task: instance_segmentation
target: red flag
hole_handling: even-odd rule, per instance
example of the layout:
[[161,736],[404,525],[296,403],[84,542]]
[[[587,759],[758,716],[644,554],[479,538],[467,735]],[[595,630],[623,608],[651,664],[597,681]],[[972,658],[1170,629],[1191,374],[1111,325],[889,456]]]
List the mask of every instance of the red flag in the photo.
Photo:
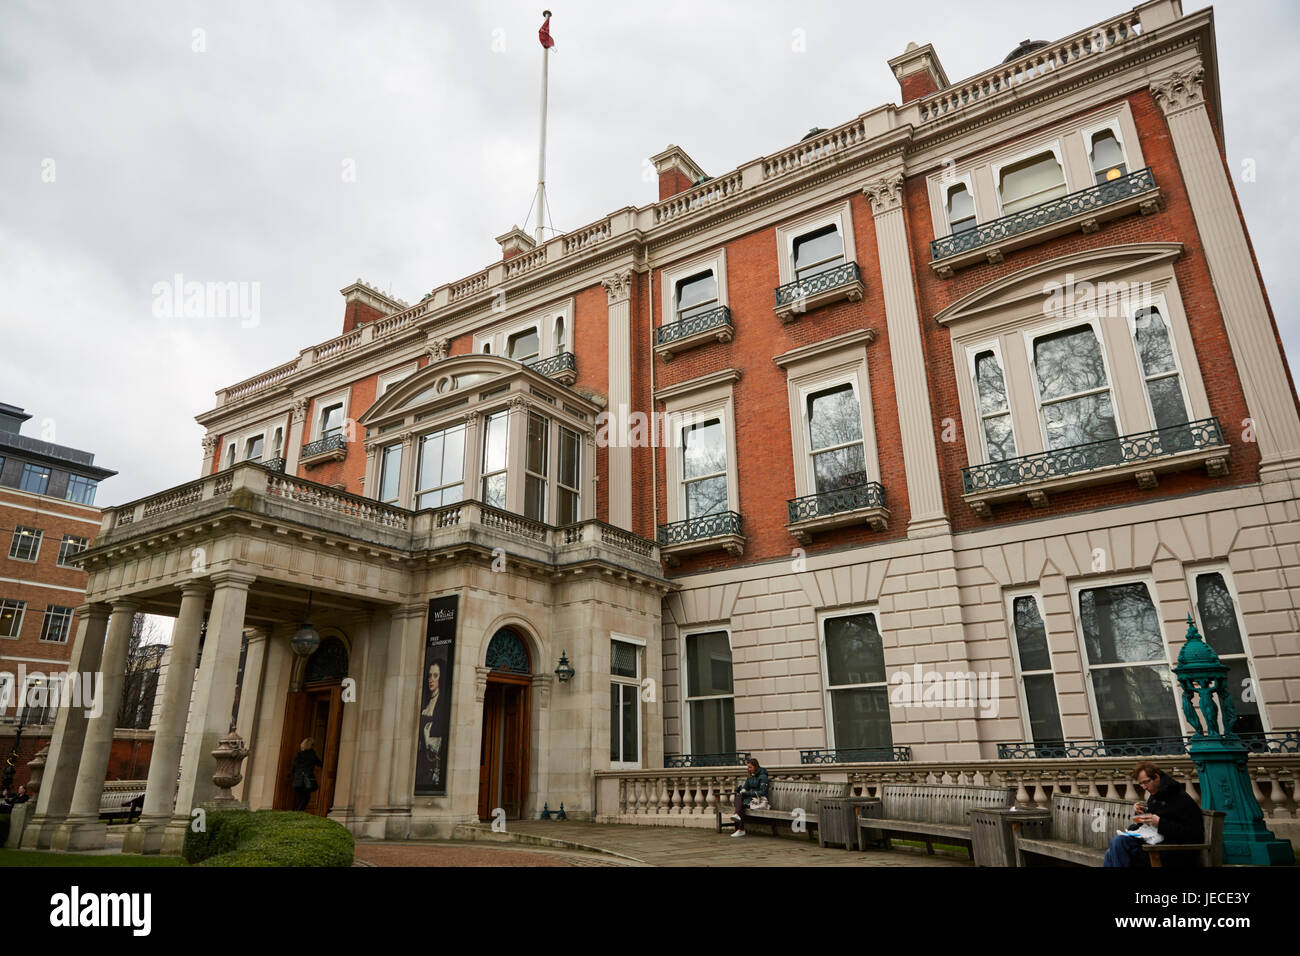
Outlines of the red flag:
[[543,47],[548,49],[554,47],[555,43],[549,31],[549,24],[550,16],[548,15],[545,20],[539,31],[539,39]]

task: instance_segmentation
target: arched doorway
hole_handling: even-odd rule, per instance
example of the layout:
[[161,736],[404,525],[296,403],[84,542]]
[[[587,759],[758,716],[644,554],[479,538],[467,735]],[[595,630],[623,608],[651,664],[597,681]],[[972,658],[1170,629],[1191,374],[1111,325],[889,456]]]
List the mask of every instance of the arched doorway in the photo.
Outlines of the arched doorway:
[[489,819],[497,808],[504,809],[507,819],[519,819],[523,814],[527,784],[529,737],[529,714],[531,675],[530,657],[525,641],[513,628],[501,628],[492,638],[488,646],[485,664],[489,669],[483,704],[483,730],[481,747],[478,811],[479,819]]
[[291,767],[303,738],[312,738],[323,765],[316,771],[319,787],[311,796],[305,811],[320,816],[326,816],[332,806],[337,770],[343,710],[342,701],[342,682],[348,671],[348,648],[340,637],[325,637],[303,667],[300,689],[289,693],[276,788],[275,809],[293,809]]

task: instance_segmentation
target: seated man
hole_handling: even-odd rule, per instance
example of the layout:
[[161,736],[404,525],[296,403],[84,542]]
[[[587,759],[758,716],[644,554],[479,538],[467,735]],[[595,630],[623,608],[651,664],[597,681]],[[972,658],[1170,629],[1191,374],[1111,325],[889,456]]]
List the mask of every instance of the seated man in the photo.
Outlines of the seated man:
[[[1145,824],[1154,827],[1168,844],[1202,843],[1204,836],[1204,825],[1201,809],[1179,782],[1147,760],[1135,766],[1132,776],[1147,795],[1146,803],[1136,803],[1133,830]],[[1149,862],[1142,846],[1144,841],[1135,835],[1118,834],[1112,839],[1102,866],[1114,867],[1147,866]],[[1195,865],[1194,859],[1178,859],[1192,855],[1175,853],[1166,858],[1166,865]]]

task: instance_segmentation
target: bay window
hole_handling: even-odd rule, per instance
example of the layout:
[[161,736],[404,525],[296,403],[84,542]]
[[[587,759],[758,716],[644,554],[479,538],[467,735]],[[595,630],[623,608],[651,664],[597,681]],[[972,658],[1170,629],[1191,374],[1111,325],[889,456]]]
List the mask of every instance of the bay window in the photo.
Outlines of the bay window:
[[530,412],[528,418],[525,452],[524,516],[537,521],[546,521],[547,479],[549,472],[549,445],[550,423],[548,419]]
[[[435,508],[460,502],[464,496],[465,425],[462,423],[421,436],[415,496],[417,509]],[[399,460],[401,446],[397,445]]]
[[561,426],[559,430],[560,438],[557,482],[558,488],[556,525],[565,525],[578,522],[581,518],[580,496],[581,480],[581,436],[577,432]]
[[481,500],[483,504],[500,509],[506,508],[508,415],[505,409],[485,417],[483,425],[483,455],[482,459]]
[[403,445],[399,442],[385,447],[381,451],[380,478],[378,499],[382,502],[388,504],[397,504],[399,500],[401,465]]

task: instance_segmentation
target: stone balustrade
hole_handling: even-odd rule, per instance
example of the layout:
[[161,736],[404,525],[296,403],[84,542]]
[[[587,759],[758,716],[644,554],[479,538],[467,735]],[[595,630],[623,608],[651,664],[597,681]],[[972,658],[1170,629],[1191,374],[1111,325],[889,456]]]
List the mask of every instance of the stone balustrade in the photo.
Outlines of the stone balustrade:
[[340,536],[410,551],[429,551],[451,546],[479,544],[492,550],[498,547],[548,563],[563,565],[599,559],[647,575],[660,576],[659,553],[657,543],[594,519],[558,528],[473,501],[419,511],[410,511],[273,470],[260,463],[246,462],[135,502],[103,509],[100,532],[92,548],[78,558],[141,536],[171,533],[178,526],[230,509],[251,512],[270,519],[282,518]]
[[[1017,806],[1049,809],[1053,791],[1136,800],[1140,797],[1130,776],[1135,758],[1098,758],[1092,759],[1005,761],[850,763],[834,765],[767,766],[772,780],[849,782],[855,795],[877,797],[883,784],[944,784],[1015,787]],[[713,827],[716,806],[728,807],[736,784],[747,776],[744,766],[685,769],[599,771],[595,773],[596,822]],[[1297,818],[1295,788],[1300,776],[1300,754],[1260,754],[1250,756],[1248,763],[1255,796],[1268,819],[1281,821]],[[1196,771],[1189,756],[1159,758],[1157,762],[1200,800]]]

